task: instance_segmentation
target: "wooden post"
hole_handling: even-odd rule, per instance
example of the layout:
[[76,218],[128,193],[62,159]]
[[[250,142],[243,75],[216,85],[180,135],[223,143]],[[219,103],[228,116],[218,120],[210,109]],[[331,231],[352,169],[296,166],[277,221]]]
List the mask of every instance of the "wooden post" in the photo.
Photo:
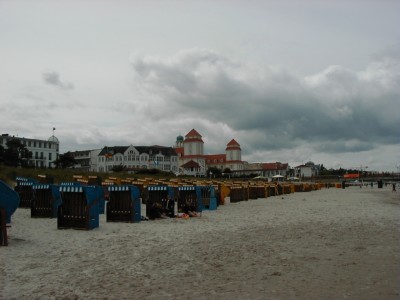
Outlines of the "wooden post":
[[1,208],[0,209],[0,246],[8,246],[7,230],[6,221],[6,213],[5,209]]

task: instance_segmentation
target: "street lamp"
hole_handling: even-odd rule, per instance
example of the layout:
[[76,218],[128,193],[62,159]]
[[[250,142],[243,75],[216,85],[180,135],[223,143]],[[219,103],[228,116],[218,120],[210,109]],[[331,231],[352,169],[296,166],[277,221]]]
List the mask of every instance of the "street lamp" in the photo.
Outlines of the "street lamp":
[[[360,169],[361,171],[361,181],[363,186],[363,167],[361,164],[359,171],[359,179],[360,177]],[[367,169],[368,167],[369,166],[365,166],[364,169]]]

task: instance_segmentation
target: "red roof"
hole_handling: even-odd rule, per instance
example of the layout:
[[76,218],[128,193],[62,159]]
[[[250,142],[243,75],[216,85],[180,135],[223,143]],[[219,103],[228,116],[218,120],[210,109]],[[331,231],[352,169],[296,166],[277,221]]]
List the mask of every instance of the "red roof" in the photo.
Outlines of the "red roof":
[[199,138],[203,137],[194,129],[193,129],[188,133],[187,133],[185,137],[201,137]]
[[240,144],[235,141],[237,140],[233,139],[227,144],[226,150],[233,150],[238,149],[236,150],[241,150],[240,148]]
[[187,158],[204,158],[204,155],[197,155],[193,154],[195,155],[185,155],[182,157]]
[[261,168],[264,170],[286,170],[288,166],[288,163],[284,163],[276,162],[274,163],[263,163],[261,164]]
[[344,174],[344,178],[359,178],[359,174]]
[[236,145],[240,146],[238,142],[234,139],[233,139],[227,144],[228,146],[232,145]]
[[182,147],[177,147],[179,148],[174,148],[175,151],[178,155],[183,156],[184,154],[184,148]]
[[[210,155],[204,155],[205,159],[206,159],[207,163],[211,164],[216,163],[223,163],[226,162],[226,155],[224,154],[212,154]],[[214,160],[217,160],[217,162],[214,162]],[[222,158],[222,162],[221,161]]]
[[192,160],[190,160],[190,161],[181,166],[181,167],[186,168],[198,168],[196,169],[200,168],[200,165],[196,162]]
[[204,143],[202,139],[202,136],[194,129],[192,129],[187,135],[186,133],[185,140],[182,142],[186,143],[191,142],[199,142]]

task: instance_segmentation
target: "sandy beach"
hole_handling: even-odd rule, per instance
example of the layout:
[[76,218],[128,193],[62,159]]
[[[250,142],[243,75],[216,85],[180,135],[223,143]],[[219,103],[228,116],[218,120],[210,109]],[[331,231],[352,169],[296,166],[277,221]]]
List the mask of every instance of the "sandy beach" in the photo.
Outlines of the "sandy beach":
[[215,211],[204,211],[201,217],[188,219],[170,219],[142,222],[137,224],[119,223],[107,223],[103,214],[100,218],[100,227],[90,231],[74,230],[57,230],[57,219],[31,219],[29,209],[18,208],[12,218],[12,227],[8,229],[9,247],[0,247],[0,299],[400,299],[400,194],[391,192],[390,188],[377,189],[352,187],[345,189],[332,188],[228,204],[220,207]]

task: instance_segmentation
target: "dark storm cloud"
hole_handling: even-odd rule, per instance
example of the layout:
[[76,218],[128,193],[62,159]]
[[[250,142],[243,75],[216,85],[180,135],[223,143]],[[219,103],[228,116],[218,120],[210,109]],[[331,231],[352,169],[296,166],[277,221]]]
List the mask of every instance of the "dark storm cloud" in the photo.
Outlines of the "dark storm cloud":
[[[340,66],[330,66],[320,73],[304,78],[299,78],[285,71],[266,67],[251,67],[232,62],[217,53],[203,50],[193,50],[180,53],[172,58],[165,60],[151,58],[137,59],[132,64],[138,79],[143,83],[150,95],[156,95],[164,101],[164,111],[178,111],[186,116],[224,123],[237,132],[243,132],[243,139],[250,149],[289,149],[303,143],[313,144],[316,150],[329,153],[365,151],[372,149],[379,144],[394,144],[398,142],[400,79],[398,55],[382,55],[373,62],[362,72],[356,72]],[[253,138],[250,132],[255,132],[257,137]]]
[[50,85],[55,86],[61,89],[66,90],[71,90],[75,87],[70,83],[61,81],[60,76],[57,72],[46,72],[42,74],[42,77],[45,83]]

